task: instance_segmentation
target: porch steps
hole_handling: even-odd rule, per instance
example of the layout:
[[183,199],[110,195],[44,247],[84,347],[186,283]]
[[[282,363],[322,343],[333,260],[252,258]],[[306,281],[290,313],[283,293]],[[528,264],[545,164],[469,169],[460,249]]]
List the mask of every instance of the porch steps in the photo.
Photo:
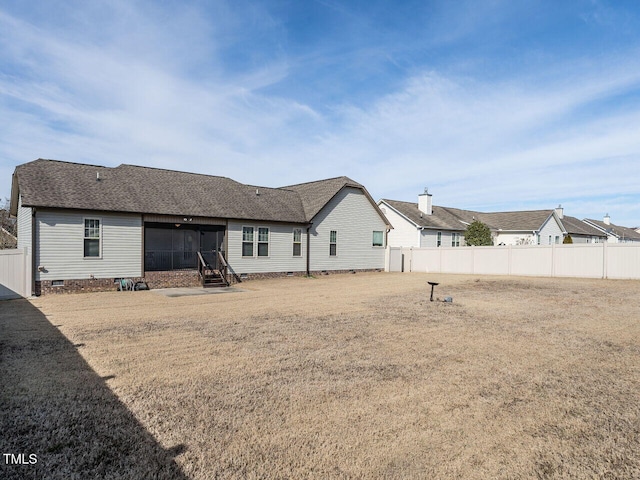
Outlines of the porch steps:
[[204,272],[203,281],[203,287],[206,288],[224,287],[228,286],[228,285],[222,274],[217,270],[208,270]]

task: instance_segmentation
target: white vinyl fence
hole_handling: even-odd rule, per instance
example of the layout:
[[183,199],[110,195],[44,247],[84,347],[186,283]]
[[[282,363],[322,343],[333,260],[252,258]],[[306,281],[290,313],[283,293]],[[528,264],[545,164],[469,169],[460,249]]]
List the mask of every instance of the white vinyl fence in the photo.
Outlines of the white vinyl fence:
[[622,244],[601,243],[597,244],[580,244],[541,246],[534,245],[514,246],[412,248],[388,248],[388,271],[498,275],[627,279],[640,279],[640,244],[630,243]]
[[31,274],[31,257],[28,248],[20,249],[0,250],[0,300],[3,300],[31,296],[31,285],[32,281]]

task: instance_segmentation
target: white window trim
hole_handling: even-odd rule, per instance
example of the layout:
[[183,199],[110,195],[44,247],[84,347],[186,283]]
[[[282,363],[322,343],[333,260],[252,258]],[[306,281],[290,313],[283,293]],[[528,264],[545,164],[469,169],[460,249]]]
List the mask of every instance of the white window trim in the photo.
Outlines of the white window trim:
[[460,247],[460,233],[452,232],[451,235],[451,247]]
[[[380,249],[384,249],[385,247],[385,238],[384,231],[374,230],[372,232],[372,248]],[[375,232],[379,232],[382,233],[382,245],[373,245],[373,235]]]
[[[334,258],[338,257],[338,251],[337,247],[338,241],[338,230],[330,230],[329,233],[329,256],[330,258]],[[335,246],[335,255],[331,255],[331,245],[334,244]],[[335,232],[335,242],[331,242],[331,232]]]
[[[83,259],[91,261],[94,260],[101,260],[103,257],[103,218],[96,216],[86,216],[82,218],[82,247]],[[84,256],[84,241],[92,238],[85,237],[85,220],[99,220],[99,256]]]
[[[269,259],[271,252],[271,228],[267,226],[258,226],[256,229],[257,234],[255,236],[255,254],[256,258],[263,259]],[[259,255],[259,244],[266,243],[267,245],[267,249],[268,255],[264,256]],[[260,236],[259,230],[262,228],[267,230],[267,242],[263,242],[259,240],[259,234]]]
[[[246,259],[269,259],[271,256],[271,226],[259,225],[242,225],[240,233],[241,239],[241,258]],[[247,256],[243,255],[243,247],[244,243],[251,243],[249,242],[245,242],[243,233],[245,228],[249,228],[253,229],[252,252],[252,256]],[[267,229],[268,238],[267,242],[263,242],[259,241],[259,228]],[[262,256],[258,254],[258,248],[260,243],[267,243],[268,255]]]
[[[294,258],[298,258],[302,257],[303,254],[302,249],[302,228],[293,228],[292,231],[292,257]],[[299,255],[295,255],[293,251],[296,244],[300,244],[300,253]],[[300,240],[298,243],[295,239],[296,230],[300,232]]]
[[[242,225],[240,233],[241,233],[241,257],[246,259],[251,258],[255,258],[256,254],[256,247],[255,243],[256,237],[256,228],[251,225]],[[252,228],[252,242],[244,242],[244,228]],[[252,255],[248,256],[244,256],[244,243],[252,243]]]

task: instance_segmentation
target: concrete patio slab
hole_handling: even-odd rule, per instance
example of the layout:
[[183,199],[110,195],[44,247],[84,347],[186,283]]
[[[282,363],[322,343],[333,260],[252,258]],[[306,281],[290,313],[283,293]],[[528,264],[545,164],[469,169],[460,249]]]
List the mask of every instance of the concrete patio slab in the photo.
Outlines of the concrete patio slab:
[[170,288],[156,289],[150,290],[154,293],[172,298],[174,297],[193,296],[214,294],[235,293],[245,292],[246,290],[234,287],[201,288],[196,287],[192,288],[182,287],[184,288]]

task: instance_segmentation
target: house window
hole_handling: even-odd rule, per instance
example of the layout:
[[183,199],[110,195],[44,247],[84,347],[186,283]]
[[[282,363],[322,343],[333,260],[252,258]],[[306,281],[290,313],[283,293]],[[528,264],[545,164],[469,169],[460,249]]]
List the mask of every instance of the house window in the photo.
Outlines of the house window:
[[382,247],[383,245],[383,240],[384,236],[382,231],[373,231],[373,241],[372,245]]
[[84,221],[84,257],[100,257],[100,240],[101,236],[100,219],[92,219],[86,218]]
[[442,232],[437,232],[437,236],[436,245],[437,247],[441,247],[442,243]]
[[552,245],[552,237],[550,234],[548,237],[548,244],[551,245]]
[[336,256],[337,248],[337,231],[330,231],[330,256]]
[[302,240],[301,242],[302,236],[302,230],[300,229],[294,229],[293,232],[293,256],[296,257],[300,257],[302,252],[301,253]]
[[560,238],[559,236],[555,236],[555,244],[560,244]]
[[451,246],[454,247],[459,247],[460,245],[460,234],[458,233],[452,233],[452,239]]
[[536,236],[537,245],[541,245],[541,237],[538,233]]
[[265,257],[269,255],[269,228],[265,227],[258,227],[258,256]]
[[254,227],[243,227],[242,242],[242,257],[253,257],[254,239]]

